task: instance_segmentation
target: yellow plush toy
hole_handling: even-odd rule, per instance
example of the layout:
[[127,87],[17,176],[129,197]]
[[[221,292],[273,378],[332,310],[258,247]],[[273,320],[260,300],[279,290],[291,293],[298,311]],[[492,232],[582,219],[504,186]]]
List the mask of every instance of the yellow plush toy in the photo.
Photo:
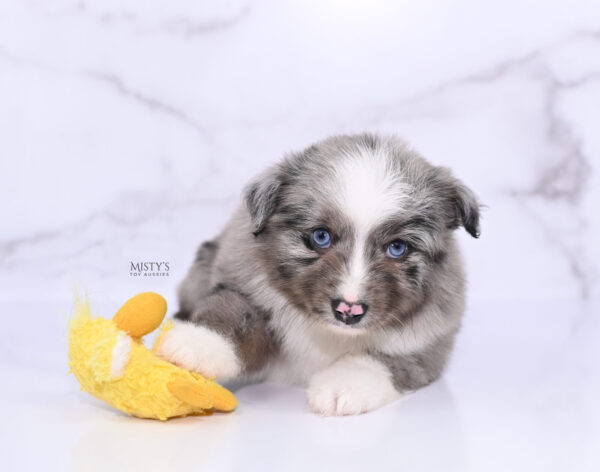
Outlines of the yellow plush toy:
[[[212,380],[174,365],[162,359],[144,346],[141,337],[151,332],[161,324],[167,309],[166,300],[154,292],[145,292],[137,295],[124,304],[112,320],[92,317],[88,302],[76,301],[75,314],[70,323],[69,332],[69,365],[84,390],[127,414],[139,417],[163,420],[173,417],[205,414],[211,410],[232,411],[238,404],[233,394]],[[154,345],[154,352],[173,323],[168,319]]]

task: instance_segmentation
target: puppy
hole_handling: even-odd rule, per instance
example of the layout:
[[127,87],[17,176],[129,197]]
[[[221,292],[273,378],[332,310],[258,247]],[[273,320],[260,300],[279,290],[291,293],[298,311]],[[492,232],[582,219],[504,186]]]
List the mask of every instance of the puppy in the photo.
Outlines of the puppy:
[[259,176],[245,191],[245,199],[217,239],[203,243],[188,274],[179,287],[180,310],[174,317],[179,320],[160,346],[160,355],[173,363],[222,381],[244,378],[277,380],[307,386],[308,405],[313,411],[325,415],[354,415],[378,408],[397,399],[402,393],[424,387],[439,377],[449,357],[465,306],[465,279],[462,260],[453,231],[461,225],[474,237],[479,237],[479,204],[474,194],[445,168],[433,166],[397,139],[364,134],[329,138],[288,157]]

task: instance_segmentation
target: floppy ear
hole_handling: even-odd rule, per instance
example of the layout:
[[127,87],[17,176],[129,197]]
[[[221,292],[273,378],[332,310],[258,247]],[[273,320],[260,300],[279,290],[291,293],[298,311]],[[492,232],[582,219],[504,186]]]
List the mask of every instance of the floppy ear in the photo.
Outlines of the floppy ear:
[[453,229],[463,226],[468,233],[473,237],[478,238],[480,234],[479,220],[480,218],[480,205],[476,196],[471,190],[458,179],[453,176],[449,168],[438,166],[433,169],[431,176],[431,182],[435,188],[446,202],[446,215],[448,228]]
[[477,238],[480,236],[480,227],[479,223],[480,217],[480,205],[475,195],[470,189],[457,179],[454,179],[454,196],[452,197],[455,213],[456,226],[462,225],[465,229],[472,237]]
[[254,228],[253,233],[255,236],[262,232],[269,218],[275,210],[278,203],[283,182],[279,167],[273,167],[260,175],[260,176],[247,186],[244,192],[246,205],[250,215]]

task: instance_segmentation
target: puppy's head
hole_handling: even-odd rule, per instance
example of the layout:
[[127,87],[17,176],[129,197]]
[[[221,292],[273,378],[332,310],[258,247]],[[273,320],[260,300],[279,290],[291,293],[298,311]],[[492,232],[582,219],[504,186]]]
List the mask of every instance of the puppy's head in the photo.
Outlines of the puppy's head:
[[260,257],[271,281],[290,302],[307,316],[348,330],[382,328],[398,325],[417,312],[435,289],[448,290],[440,274],[450,277],[460,268],[452,266],[457,256],[449,253],[454,247],[450,233],[461,225],[474,237],[479,236],[479,205],[473,193],[444,168],[432,166],[396,139],[362,135],[330,138],[289,157],[282,163],[268,170],[246,189],[246,200]]

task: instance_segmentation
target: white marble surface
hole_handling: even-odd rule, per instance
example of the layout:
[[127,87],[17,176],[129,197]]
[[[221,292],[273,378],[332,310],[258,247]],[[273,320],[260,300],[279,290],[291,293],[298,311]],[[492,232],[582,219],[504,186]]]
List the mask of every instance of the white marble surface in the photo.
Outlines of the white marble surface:
[[[596,1],[396,1],[374,0],[266,1],[0,0],[0,282],[2,375],[14,380],[2,392],[11,406],[1,431],[13,466],[44,460],[48,469],[81,469],[85,460],[132,460],[149,449],[148,464],[167,465],[172,461],[200,468],[196,451],[217,470],[235,470],[238,463],[311,464],[319,458],[363,467],[366,460],[408,461],[411,470],[441,470],[435,458],[457,470],[585,470],[598,470],[598,371],[591,357],[597,356],[600,249],[600,181],[600,4]],[[73,378],[65,378],[64,330],[74,285],[86,288],[99,312],[111,313],[124,299],[141,290],[159,290],[175,307],[175,286],[187,269],[198,242],[215,234],[238,201],[242,184],[284,153],[334,133],[364,131],[399,133],[435,163],[450,166],[486,203],[480,241],[462,236],[470,274],[470,309],[455,360],[445,381],[386,410],[355,419],[323,421],[306,414],[300,392],[275,386],[253,387],[240,392],[241,408],[235,415],[161,425],[122,419],[77,391]],[[130,277],[129,261],[169,261],[169,277]],[[198,444],[195,435],[206,440],[214,454]],[[273,441],[273,451],[266,459],[267,441]],[[97,441],[112,453],[101,455]],[[430,444],[440,455],[428,454]]]

